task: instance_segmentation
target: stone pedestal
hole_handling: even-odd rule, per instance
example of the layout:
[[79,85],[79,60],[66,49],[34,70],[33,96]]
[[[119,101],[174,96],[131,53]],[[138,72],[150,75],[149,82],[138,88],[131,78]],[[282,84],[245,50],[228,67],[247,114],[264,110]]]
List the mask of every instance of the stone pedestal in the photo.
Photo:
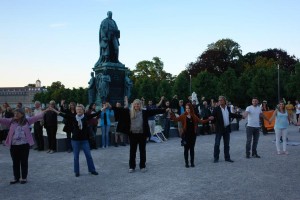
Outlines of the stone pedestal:
[[[97,105],[101,105],[102,101],[104,100],[108,101],[111,105],[115,105],[116,102],[120,102],[123,106],[124,98],[126,96],[125,85],[125,79],[126,75],[129,71],[129,69],[125,67],[126,66],[120,63],[114,63],[106,62],[108,63],[103,63],[99,65],[94,68],[93,69],[95,73],[95,77],[102,73],[102,74],[109,75],[110,79],[109,86],[108,94],[107,97],[103,98],[99,93],[99,89],[97,90],[96,99],[96,103]],[[96,79],[96,85],[98,85],[99,84]]]

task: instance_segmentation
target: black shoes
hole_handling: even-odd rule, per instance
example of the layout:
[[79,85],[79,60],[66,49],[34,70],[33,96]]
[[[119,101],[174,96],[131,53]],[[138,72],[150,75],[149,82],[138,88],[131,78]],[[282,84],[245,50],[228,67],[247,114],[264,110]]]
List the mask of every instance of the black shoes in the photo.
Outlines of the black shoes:
[[257,154],[252,154],[252,157],[257,158],[262,158]]
[[230,159],[227,159],[224,161],[233,163],[234,161]]
[[195,167],[194,162],[193,164],[192,162],[191,167]]
[[250,155],[246,155],[246,158],[249,159],[250,159]]
[[93,175],[98,175],[98,172],[94,171],[95,172],[89,172]]
[[214,159],[214,163],[218,163],[219,161],[219,159]]
[[14,180],[9,182],[11,183],[9,184],[14,184],[19,183],[19,180]]
[[75,177],[79,177],[81,175],[79,173],[75,173]]
[[184,166],[187,168],[189,168],[189,165],[187,164]]
[[19,182],[22,184],[26,184],[28,182],[26,181],[28,180],[24,179]]

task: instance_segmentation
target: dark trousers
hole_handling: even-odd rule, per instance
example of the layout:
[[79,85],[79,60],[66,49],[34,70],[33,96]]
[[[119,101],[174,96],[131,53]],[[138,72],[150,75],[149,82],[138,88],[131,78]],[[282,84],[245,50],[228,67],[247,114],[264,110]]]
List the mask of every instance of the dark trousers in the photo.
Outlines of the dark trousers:
[[136,167],[136,156],[137,146],[139,146],[140,158],[140,163],[139,165],[140,169],[145,168],[146,158],[146,137],[144,134],[138,133],[140,134],[135,134],[131,133],[130,135],[129,133],[130,145],[130,149],[129,168],[131,169],[135,169]]
[[184,136],[183,139],[186,140],[186,144],[184,146],[184,152],[185,164],[188,165],[188,154],[190,151],[190,160],[191,164],[194,164],[194,154],[195,156],[194,150],[196,139],[196,134],[194,134],[192,135]]
[[44,150],[44,146],[43,131],[43,127],[40,123],[39,121],[37,122],[35,122],[34,125],[34,135],[37,145],[38,150]]
[[[23,144],[21,145],[11,145],[10,152],[13,163],[13,172],[15,180],[19,180],[20,178],[25,179],[27,179],[28,169],[28,163],[29,151],[30,147],[29,144]],[[20,176],[20,168],[21,170],[21,175],[23,176]]]
[[9,130],[8,129],[6,130],[1,130],[0,133],[0,142],[3,142],[1,141],[6,140]]
[[[247,126],[246,131],[247,136],[246,147],[246,155],[250,155],[251,143],[252,142],[252,155],[256,155],[257,153],[257,146],[259,138],[259,127],[251,127]],[[253,142],[251,141],[253,140]]]
[[67,144],[66,147],[67,145],[67,150],[72,150],[71,137],[71,132],[66,132],[67,140]]
[[91,149],[97,149],[96,140],[97,126],[90,125],[88,126],[89,132],[89,144]]
[[222,137],[223,137],[224,149],[224,154],[225,160],[229,160],[230,158],[229,149],[230,151],[230,145],[229,147],[230,139],[230,125],[225,128],[225,132],[221,133],[216,133],[215,139],[214,152],[214,159],[219,159],[220,149],[220,142]]
[[57,126],[50,126],[46,128],[47,135],[48,137],[48,141],[49,149],[55,151],[56,151],[56,140]]
[[164,125],[164,134],[166,138],[169,138],[170,126],[170,118],[165,118]]

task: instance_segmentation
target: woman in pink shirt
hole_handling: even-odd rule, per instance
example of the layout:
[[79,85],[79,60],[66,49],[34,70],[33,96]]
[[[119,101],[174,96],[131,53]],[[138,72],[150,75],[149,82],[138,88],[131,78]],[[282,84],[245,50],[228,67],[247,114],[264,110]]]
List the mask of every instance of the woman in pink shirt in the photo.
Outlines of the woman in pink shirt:
[[[14,180],[9,183],[11,184],[19,183],[24,184],[27,182],[28,166],[29,149],[34,143],[30,129],[30,125],[39,120],[42,119],[45,111],[40,114],[33,117],[26,118],[24,110],[21,108],[19,108],[14,111],[14,118],[4,118],[0,119],[0,123],[9,127],[8,135],[4,144],[9,147],[11,156],[12,157],[13,165]],[[21,175],[20,172],[20,167],[21,169]]]

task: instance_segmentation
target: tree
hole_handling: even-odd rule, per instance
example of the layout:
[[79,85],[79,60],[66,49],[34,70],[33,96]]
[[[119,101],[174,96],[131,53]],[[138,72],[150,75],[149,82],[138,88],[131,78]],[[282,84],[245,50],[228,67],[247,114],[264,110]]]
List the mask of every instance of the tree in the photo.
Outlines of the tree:
[[269,49],[262,51],[261,51],[254,53],[250,53],[246,54],[243,58],[244,63],[250,65],[255,65],[256,61],[258,57],[262,57],[267,59],[271,59],[274,60],[275,63],[280,65],[280,68],[284,70],[284,71],[293,72],[294,72],[295,68],[295,64],[300,61],[294,55],[292,56],[288,55],[286,51],[279,49],[275,49],[277,48],[273,49]]
[[217,77],[213,74],[206,71],[202,71],[204,72],[200,72],[196,77],[192,79],[192,91],[196,92],[198,99],[201,95],[202,96],[206,97],[206,99],[216,98],[218,94],[217,93],[217,87],[218,77]]
[[239,63],[239,60],[242,56],[242,52],[240,49],[240,45],[232,40],[230,39],[221,39],[223,40],[219,40],[215,43],[209,44],[207,50],[205,51],[198,57],[197,61],[188,65],[187,70],[194,78],[199,72],[204,71],[206,71],[214,74],[219,76],[221,74],[227,70],[230,65],[236,72],[241,73],[241,67]]
[[289,100],[294,99],[292,100],[300,99],[299,87],[300,73],[300,63],[298,62],[295,66],[295,73],[289,76],[289,79],[284,86],[284,90],[286,95],[286,99]]
[[235,104],[240,104],[241,102],[240,94],[241,90],[241,86],[235,72],[232,68],[230,68],[222,74],[219,78],[218,80],[217,87],[218,94],[226,96],[228,100],[234,103]]
[[189,90],[190,84],[189,80],[190,78],[188,72],[185,70],[184,70],[175,78],[173,86],[173,93],[174,95],[177,94],[179,98],[185,98],[191,95],[190,92],[190,88]]
[[163,68],[163,62],[158,57],[154,57],[151,62],[146,60],[137,63],[135,71],[134,69],[132,79],[134,83],[132,93],[132,97],[130,98],[139,98],[143,97],[147,99],[151,99],[158,98],[163,92],[168,93],[173,90],[170,89],[174,78],[173,78],[171,74],[164,71]]

